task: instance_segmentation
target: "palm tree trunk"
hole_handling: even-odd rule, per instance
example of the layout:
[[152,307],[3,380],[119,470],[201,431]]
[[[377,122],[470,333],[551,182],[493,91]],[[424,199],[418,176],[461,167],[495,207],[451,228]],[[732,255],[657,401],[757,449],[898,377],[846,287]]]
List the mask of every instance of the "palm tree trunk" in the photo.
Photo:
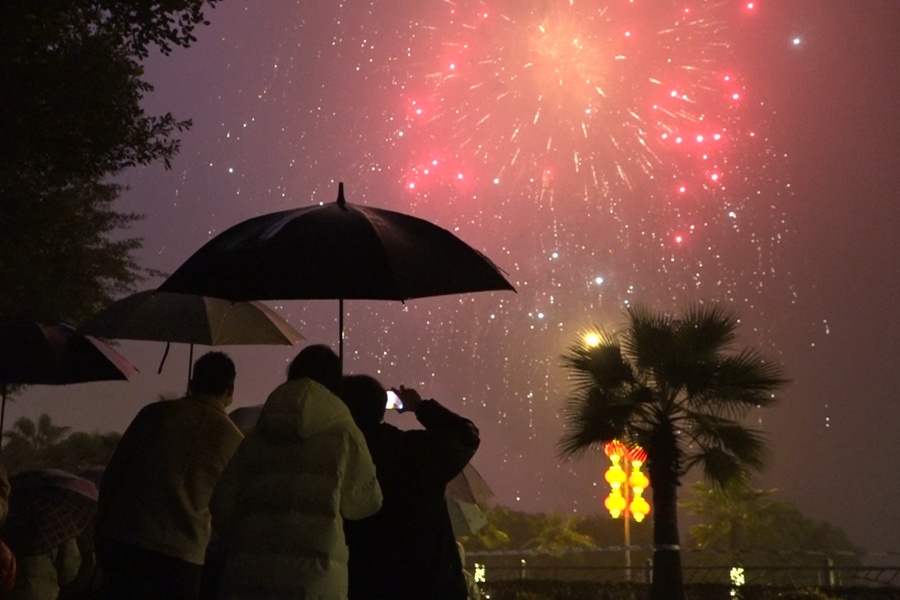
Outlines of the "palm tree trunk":
[[653,578],[650,593],[650,600],[685,600],[677,514],[677,502],[678,470],[671,452],[658,452],[650,455],[648,462],[652,493],[654,554],[653,555]]

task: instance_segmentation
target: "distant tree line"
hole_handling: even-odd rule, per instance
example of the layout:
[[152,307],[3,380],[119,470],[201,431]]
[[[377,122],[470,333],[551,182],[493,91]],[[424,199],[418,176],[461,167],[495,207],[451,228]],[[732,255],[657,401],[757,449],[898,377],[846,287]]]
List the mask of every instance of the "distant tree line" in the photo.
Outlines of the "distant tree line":
[[113,432],[101,433],[72,432],[70,427],[55,425],[48,414],[42,414],[35,422],[24,416],[15,421],[11,429],[3,433],[3,444],[0,459],[10,475],[27,470],[53,468],[60,469],[76,474],[81,474],[91,469],[105,467],[109,460],[116,445],[121,437],[120,433]]
[[[697,523],[691,527],[684,545],[691,556],[686,562],[690,564],[739,564],[751,557],[756,561],[777,562],[775,555],[809,555],[811,563],[818,564],[823,554],[835,553],[851,555],[860,551],[841,528],[806,517],[794,503],[774,499],[775,490],[760,491],[748,488],[741,492],[722,492],[702,482],[692,486],[692,496],[682,506],[697,519]],[[461,538],[467,552],[535,551],[559,556],[567,551],[597,547],[623,546],[623,518],[615,519],[604,513],[587,515],[550,513],[527,513],[503,507],[491,507],[484,512],[489,524],[476,535],[465,536]],[[630,537],[632,546],[647,548],[652,546],[652,527],[648,521],[630,524]],[[739,535],[731,535],[736,519],[742,521]]]

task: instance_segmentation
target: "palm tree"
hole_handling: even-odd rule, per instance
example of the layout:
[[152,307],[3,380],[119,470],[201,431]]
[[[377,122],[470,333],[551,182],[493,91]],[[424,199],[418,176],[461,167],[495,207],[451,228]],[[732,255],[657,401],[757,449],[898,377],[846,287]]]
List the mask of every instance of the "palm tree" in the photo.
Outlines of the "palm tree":
[[66,436],[71,428],[67,426],[58,426],[53,423],[51,418],[48,414],[44,413],[39,416],[37,423],[26,417],[21,417],[13,424],[12,431],[4,432],[3,436],[12,444],[17,442],[22,443],[36,452],[43,452]]
[[763,467],[766,451],[761,433],[741,425],[740,419],[751,409],[775,403],[773,392],[786,383],[780,367],[764,359],[756,349],[732,350],[738,318],[722,306],[697,304],[688,309],[683,318],[653,313],[640,305],[627,309],[628,326],[619,333],[597,330],[593,345],[579,340],[561,358],[574,386],[564,408],[565,431],[559,442],[560,454],[567,459],[615,439],[642,446],[647,452],[652,494],[654,554],[651,600],[684,600],[677,514],[677,489],[681,477],[695,465],[701,465],[705,479],[722,488],[747,482],[750,472]]

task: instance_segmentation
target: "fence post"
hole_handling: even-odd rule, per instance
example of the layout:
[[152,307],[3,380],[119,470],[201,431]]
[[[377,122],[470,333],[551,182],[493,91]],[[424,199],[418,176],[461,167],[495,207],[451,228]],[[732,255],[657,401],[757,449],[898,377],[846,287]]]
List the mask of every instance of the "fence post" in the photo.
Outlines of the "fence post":
[[652,584],[653,563],[653,559],[646,559],[645,564],[645,568],[644,579],[647,584]]
[[820,579],[820,584],[822,584],[829,588],[834,588],[836,583],[835,571],[834,566],[834,561],[830,558],[825,558],[824,565],[822,572],[822,576]]

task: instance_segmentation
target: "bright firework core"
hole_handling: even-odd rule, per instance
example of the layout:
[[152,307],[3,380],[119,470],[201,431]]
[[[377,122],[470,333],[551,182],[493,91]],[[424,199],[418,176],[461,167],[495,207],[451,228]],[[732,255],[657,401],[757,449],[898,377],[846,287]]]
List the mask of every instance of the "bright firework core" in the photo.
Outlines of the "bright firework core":
[[667,180],[697,192],[720,188],[730,153],[738,151],[747,133],[740,128],[740,102],[744,91],[731,75],[725,25],[730,3],[695,2],[695,7],[663,0],[652,2],[607,2],[564,0],[527,3],[509,1],[491,5],[447,2],[449,23],[429,29],[433,54],[441,59],[428,78],[433,113],[409,125],[437,139],[453,140],[445,159],[459,166],[450,170],[501,179],[541,180],[548,171],[558,175],[577,172],[586,186],[608,192],[639,187],[649,178]]

